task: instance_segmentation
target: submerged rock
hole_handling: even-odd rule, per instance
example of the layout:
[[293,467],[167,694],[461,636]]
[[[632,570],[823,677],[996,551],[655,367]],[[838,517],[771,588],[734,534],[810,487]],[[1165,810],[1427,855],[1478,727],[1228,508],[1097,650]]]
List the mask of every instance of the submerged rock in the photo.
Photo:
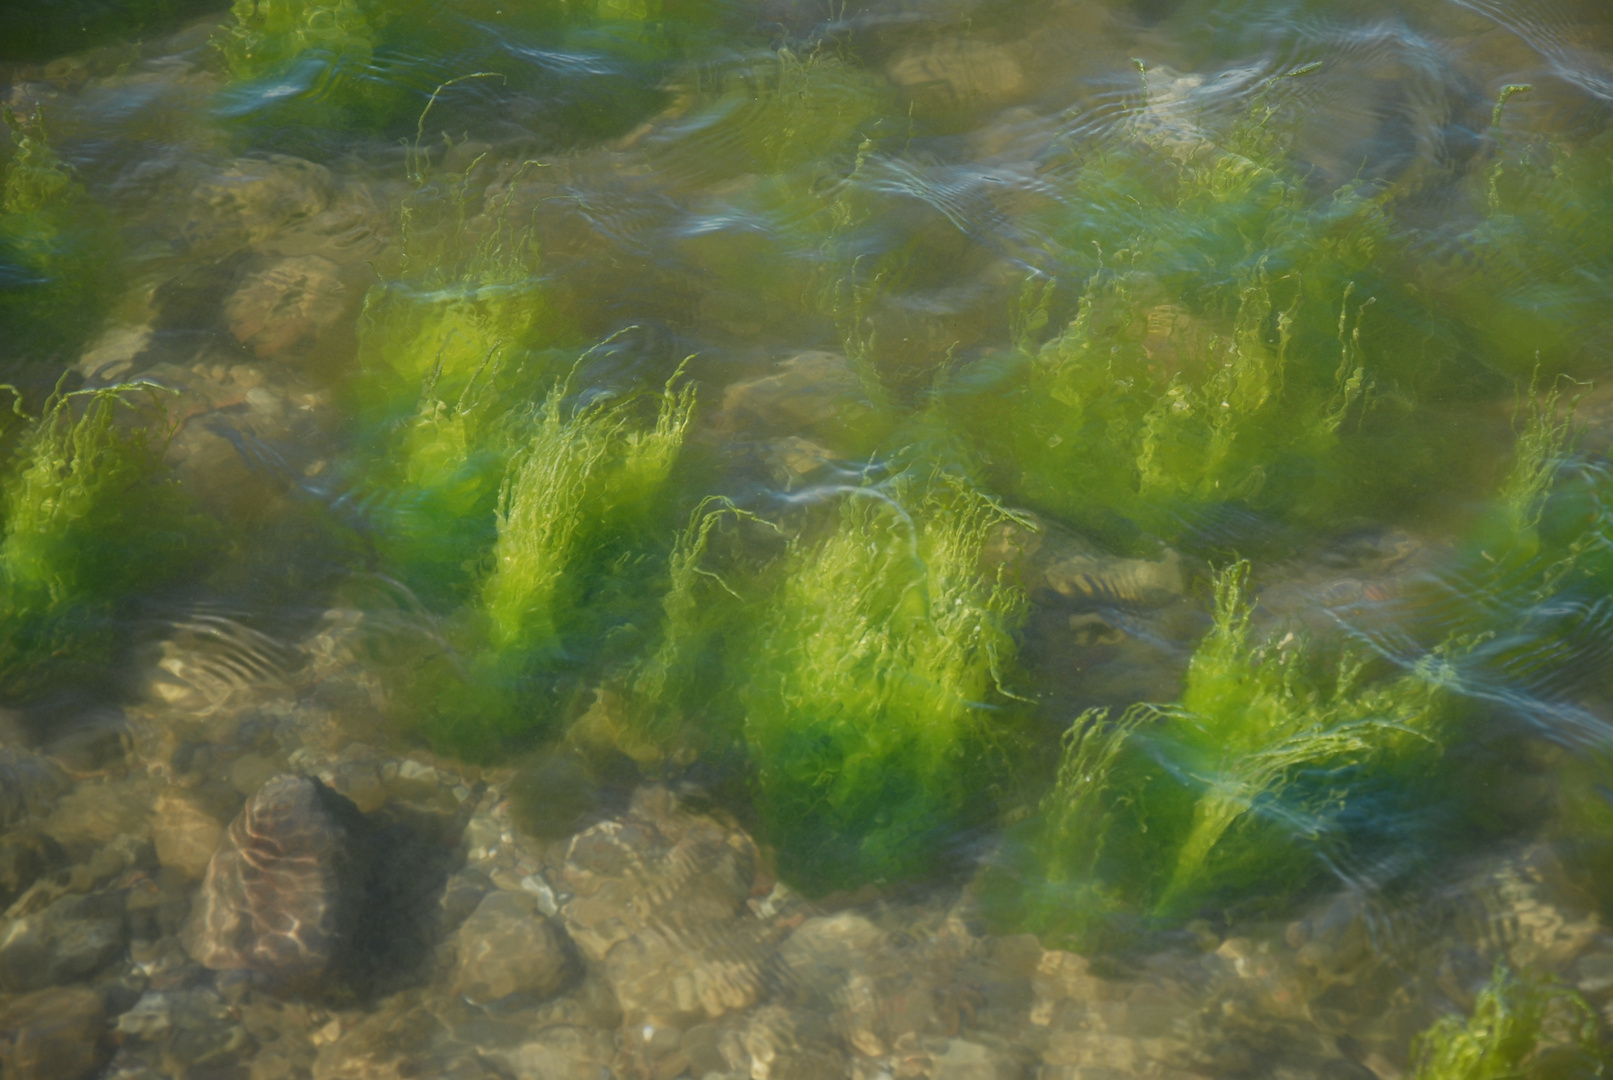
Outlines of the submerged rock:
[[44,758],[26,751],[6,747],[0,749],[0,828],[9,828],[29,817],[44,815],[54,801],[70,789],[70,782],[61,770]]
[[104,1006],[99,994],[83,987],[47,989],[12,1001],[0,1015],[0,1071],[9,1080],[80,1080],[93,1074],[104,1059]]
[[223,825],[193,797],[174,792],[166,792],[156,800],[153,824],[153,836],[157,858],[161,865],[173,868],[193,879],[203,877],[224,833]]
[[1022,96],[1028,86],[1022,64],[1011,49],[994,43],[964,38],[949,38],[934,44],[905,51],[890,63],[887,69],[891,81],[913,94],[923,107],[937,111],[985,106],[1002,106]]
[[920,1043],[957,1034],[981,995],[973,979],[962,968],[962,962],[981,950],[980,943],[949,918],[932,931],[919,911],[900,915],[901,932],[891,932],[860,913],[848,911],[805,920],[780,947],[778,954],[781,993],[786,1000],[827,1018],[835,1031],[856,1054],[869,1058],[891,1058],[893,1068]]
[[358,916],[367,859],[364,819],[349,801],[309,777],[285,775],[270,780],[255,794],[232,823],[212,859],[181,938],[188,953],[202,965],[217,970],[248,970],[300,988],[316,984],[340,961],[350,945]]
[[198,184],[193,194],[195,211],[181,234],[191,249],[200,253],[219,253],[244,244],[261,243],[288,228],[313,218],[327,208],[334,194],[331,173],[323,166],[284,154],[257,158],[240,158]]
[[574,896],[561,910],[566,928],[586,958],[597,966],[616,994],[630,1029],[644,1025],[678,1027],[750,1007],[760,998],[766,957],[775,929],[746,909],[756,871],[757,853],[749,837],[710,818],[683,811],[669,791],[656,787],[639,790],[627,815],[589,828],[572,839],[561,873]]
[[0,984],[13,991],[31,991],[81,978],[99,971],[123,953],[127,940],[123,897],[116,892],[65,895],[39,911],[13,920],[0,937]]
[[234,338],[261,358],[307,352],[344,316],[350,299],[336,264],[319,255],[287,257],[248,275],[225,303],[225,316]]
[[44,874],[65,862],[67,857],[61,846],[49,836],[34,829],[23,828],[10,830],[0,836],[0,910],[7,908]]
[[570,966],[560,935],[538,909],[536,899],[526,894],[500,890],[488,893],[455,934],[456,962],[453,977],[453,991],[474,1004],[486,1004],[519,994],[542,999],[559,991],[568,979]]

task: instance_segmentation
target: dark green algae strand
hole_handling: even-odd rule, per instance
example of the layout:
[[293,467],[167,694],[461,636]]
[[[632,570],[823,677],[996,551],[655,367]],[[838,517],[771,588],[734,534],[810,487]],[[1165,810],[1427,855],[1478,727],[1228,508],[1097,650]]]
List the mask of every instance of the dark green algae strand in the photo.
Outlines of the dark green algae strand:
[[1014,581],[981,573],[982,548],[992,528],[1006,519],[1004,511],[962,482],[940,480],[847,492],[827,533],[807,532],[791,542],[782,581],[741,645],[747,677],[741,692],[745,744],[755,768],[755,798],[765,838],[777,846],[780,874],[808,893],[932,877],[959,865],[958,838],[991,820],[994,802],[1012,782],[1014,763],[1023,751],[1025,703],[1012,690],[1017,668],[1014,634],[1024,611],[1025,597]]
[[0,371],[19,379],[23,366],[72,358],[71,353],[92,333],[116,286],[119,237],[109,218],[94,202],[50,144],[41,112],[23,120],[7,107],[3,117],[12,143],[3,171],[3,189],[0,193]]
[[197,513],[161,462],[162,426],[143,427],[126,415],[140,399],[158,392],[135,384],[52,396],[40,416],[14,419],[14,447],[0,475],[0,689],[7,704],[27,704],[55,692],[106,686],[130,640],[129,621],[136,608],[191,580],[217,555],[222,536],[216,524]]

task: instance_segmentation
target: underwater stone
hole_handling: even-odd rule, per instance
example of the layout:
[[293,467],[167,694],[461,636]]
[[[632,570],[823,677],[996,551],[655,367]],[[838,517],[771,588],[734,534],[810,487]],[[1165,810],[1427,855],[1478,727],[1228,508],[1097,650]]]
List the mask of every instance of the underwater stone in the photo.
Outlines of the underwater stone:
[[485,1004],[520,994],[544,999],[562,989],[570,969],[561,939],[552,924],[538,911],[536,899],[522,894],[500,890],[487,894],[456,934],[457,959],[453,977],[453,990],[474,1004]]
[[264,242],[289,226],[308,220],[326,209],[332,198],[332,176],[327,168],[302,159],[283,155],[271,155],[264,158],[242,158],[231,163],[218,174],[200,183],[193,194],[198,209],[182,231],[183,240],[197,253],[221,253],[243,245]]
[[957,1038],[948,1040],[944,1050],[932,1055],[931,1080],[1018,1080],[1026,1074],[1024,1064],[1005,1052],[977,1042]]
[[225,303],[225,317],[235,339],[262,359],[308,352],[343,315],[349,301],[336,264],[318,255],[305,255],[283,259],[248,276]]
[[231,824],[212,860],[180,940],[194,960],[214,970],[252,970],[297,987],[317,983],[343,955],[353,935],[366,862],[364,819],[350,802],[312,778],[284,774],[265,783]]
[[1011,102],[1023,93],[1026,83],[1022,66],[1009,49],[986,42],[949,38],[932,46],[905,51],[886,68],[892,82],[913,92],[921,104],[929,108],[942,109],[989,105],[999,106]]
[[77,854],[105,846],[127,836],[145,841],[149,836],[149,822],[153,796],[150,781],[145,778],[136,777],[121,781],[81,783],[63,796],[44,824],[45,831],[72,853]]
[[80,1080],[93,1074],[105,1056],[103,1044],[104,1005],[99,994],[83,987],[47,989],[12,1001],[0,1016],[0,1070],[8,1080]]
[[594,1080],[601,1077],[619,1075],[612,1067],[617,1056],[614,1036],[611,1032],[571,1026],[561,1025],[547,1029],[517,1050],[502,1055],[503,1061],[517,1080]]
[[710,818],[683,811],[665,788],[640,788],[626,816],[599,824],[577,835],[569,847],[563,869],[565,883],[575,895],[560,911],[570,936],[613,987],[629,1026],[648,1024],[675,1026],[747,1008],[759,999],[772,927],[750,916],[744,907],[755,876],[757,853],[749,837]]
[[769,1005],[756,1010],[746,1018],[748,1022],[740,1034],[739,1043],[748,1062],[748,1074],[755,1080],[809,1080],[850,1075],[846,1056],[821,1018],[813,1013]]
[[192,797],[179,793],[167,792],[157,798],[153,823],[153,837],[158,861],[162,866],[174,868],[193,879],[202,878],[223,835],[224,826]]
[[730,384],[724,391],[722,407],[713,422],[719,429],[763,432],[772,435],[813,432],[830,439],[872,412],[872,407],[850,363],[842,354],[824,351],[806,351],[778,363],[771,374]]
[[122,954],[127,940],[122,893],[107,893],[65,895],[41,911],[13,920],[0,937],[0,984],[15,992],[32,991],[94,974]]
[[10,748],[0,748],[0,828],[10,828],[27,817],[44,813],[54,801],[70,788],[66,775],[45,759],[26,751]]
[[65,862],[67,857],[60,845],[52,838],[36,830],[14,828],[0,835],[0,910],[7,908],[45,873]]
[[778,950],[780,985],[784,999],[828,1018],[837,1034],[859,1054],[878,1059],[918,1040],[955,1033],[963,1016],[971,1012],[979,992],[974,980],[960,970],[959,961],[979,947],[972,937],[947,925],[934,933],[911,917],[904,920],[902,942],[864,916],[850,911],[803,921]]

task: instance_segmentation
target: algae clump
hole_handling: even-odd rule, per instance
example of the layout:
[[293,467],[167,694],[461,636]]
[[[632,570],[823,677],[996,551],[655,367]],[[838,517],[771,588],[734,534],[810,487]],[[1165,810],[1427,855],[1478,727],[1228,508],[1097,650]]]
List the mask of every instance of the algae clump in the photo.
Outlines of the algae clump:
[[1600,1041],[1597,1014],[1577,993],[1546,978],[1527,973],[1515,974],[1500,962],[1488,984],[1478,993],[1470,1017],[1445,1016],[1418,1037],[1413,1047],[1411,1080],[1515,1080],[1603,1076],[1609,1062]]
[[1194,652],[1180,701],[1170,706],[1138,705],[1113,720],[1104,710],[1083,714],[1067,734],[1057,779],[1032,820],[1012,830],[1001,866],[988,877],[987,893],[1000,921],[1077,950],[1119,948],[1202,915],[1221,915],[1252,903],[1277,911],[1330,872],[1386,844],[1403,846],[1416,840],[1399,822],[1412,789],[1432,778],[1449,723],[1453,646],[1431,653],[1410,670],[1388,679],[1370,680],[1364,663],[1347,653],[1329,668],[1292,633],[1275,640],[1252,637],[1247,564],[1236,564],[1216,576],[1215,624]]
[[23,122],[8,106],[3,113],[14,148],[4,170],[0,204],[0,335],[6,340],[0,361],[9,364],[58,358],[82,342],[95,329],[96,315],[106,309],[106,296],[113,283],[111,268],[118,246],[112,227],[48,142],[40,113]]
[[891,492],[863,489],[845,494],[833,531],[823,538],[792,541],[782,584],[756,632],[745,662],[751,676],[743,691],[744,739],[756,767],[756,795],[766,834],[779,847],[780,871],[788,881],[811,892],[926,876],[948,865],[961,831],[988,818],[993,789],[1003,782],[1015,734],[1016,700],[1005,685],[1015,662],[1014,632],[1026,602],[1017,584],[982,572],[981,551],[990,530],[1008,516],[985,496],[954,482],[937,481],[928,493],[898,483]]
[[691,418],[694,389],[670,384],[659,397],[653,424],[644,427],[635,420],[635,401],[602,401],[568,409],[565,383],[549,392],[508,461],[494,510],[494,536],[469,602],[449,617],[445,634],[453,652],[422,670],[413,693],[421,703],[421,728],[435,743],[475,757],[552,732],[569,692],[581,690],[583,676],[599,674],[613,632],[639,615],[659,537],[654,527]]
[[[1246,507],[1299,524],[1383,511],[1405,497],[1425,470],[1452,450],[1430,443],[1412,419],[1416,390],[1441,352],[1417,321],[1420,309],[1386,274],[1394,255],[1385,195],[1356,183],[1316,197],[1283,151],[1272,87],[1222,139],[1186,136],[1144,111],[1131,128],[1050,172],[1049,185],[1060,193],[1059,209],[1044,218],[1054,274],[1081,283],[1078,311],[1064,327],[1042,342],[1056,281],[1033,278],[1020,305],[1017,348],[974,364],[942,387],[946,414],[975,438],[1014,496],[1126,548],[1190,541],[1199,523],[1223,506]],[[1373,353],[1393,346],[1393,365]]]
[[207,561],[216,540],[214,530],[190,509],[187,499],[163,469],[151,430],[119,427],[117,414],[141,388],[135,385],[53,395],[39,418],[27,422],[4,474],[0,508],[0,682],[8,702],[27,702],[57,690],[105,684],[116,656],[127,643],[131,605],[171,587]]

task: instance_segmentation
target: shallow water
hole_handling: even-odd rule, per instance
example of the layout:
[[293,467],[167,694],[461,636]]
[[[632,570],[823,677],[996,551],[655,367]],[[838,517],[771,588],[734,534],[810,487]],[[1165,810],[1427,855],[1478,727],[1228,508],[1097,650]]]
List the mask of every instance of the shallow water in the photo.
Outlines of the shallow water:
[[0,238],[0,378],[17,405],[0,433],[0,826],[0,1056],[17,1076],[484,1077],[1481,1077],[1601,1075],[1613,988],[1613,736],[1610,725],[1613,447],[1613,12],[1595,0],[891,0],[376,1],[241,0],[233,10],[133,1],[9,14],[0,24],[8,128]]

